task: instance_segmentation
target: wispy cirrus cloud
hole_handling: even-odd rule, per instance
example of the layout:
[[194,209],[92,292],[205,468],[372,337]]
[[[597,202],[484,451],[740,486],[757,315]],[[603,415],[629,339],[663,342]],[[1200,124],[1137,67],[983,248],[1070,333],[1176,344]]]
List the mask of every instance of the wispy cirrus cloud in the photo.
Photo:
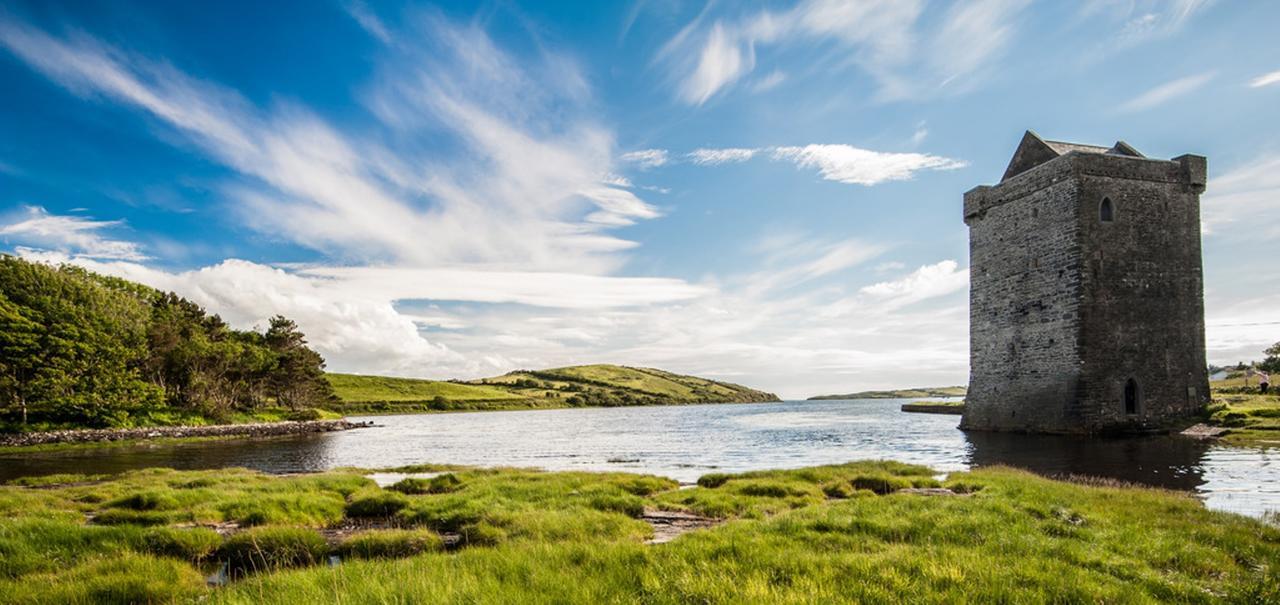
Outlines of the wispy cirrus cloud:
[[[582,79],[555,56],[527,68],[495,47],[482,30],[425,16],[413,33],[431,41],[429,52],[405,45],[387,53],[380,78],[368,94],[372,111],[398,139],[381,132],[344,132],[302,106],[284,103],[270,109],[258,109],[232,90],[187,75],[167,65],[139,58],[86,37],[58,38],[13,21],[0,22],[0,45],[73,93],[107,99],[142,110],[186,136],[189,142],[244,177],[226,186],[247,224],[333,256],[403,263],[484,263],[540,269],[603,271],[619,264],[611,255],[634,244],[607,234],[607,228],[658,215],[656,210],[628,190],[605,183],[613,161],[611,133],[576,108],[575,83]],[[443,130],[465,154],[466,162],[457,162],[455,154],[424,154],[413,135],[436,136]],[[563,121],[547,123],[538,107],[553,104],[562,109]],[[547,80],[531,78],[529,68],[555,76]]]
[[[981,0],[974,2],[956,2],[938,23],[920,23],[924,3],[918,0],[871,0],[857,3],[834,0],[806,0],[785,11],[765,10],[726,18],[703,13],[664,45],[655,59],[668,68],[679,99],[691,105],[701,105],[737,83],[756,68],[760,49],[818,43],[828,45],[880,82],[879,97],[892,99],[910,97],[946,89],[963,90],[966,86],[956,82],[979,71],[989,60],[1002,54],[1014,35],[1012,21],[1026,4],[1026,0]],[[772,73],[752,86],[757,90],[772,88],[781,83]]]
[[844,183],[870,186],[892,181],[909,180],[923,170],[954,170],[968,166],[964,161],[924,153],[874,151],[843,144],[812,144],[803,146],[786,146],[751,148],[699,148],[683,156],[687,161],[700,166],[712,166],[749,161],[761,155],[772,160],[790,162],[801,168],[816,169],[824,179]]
[[670,161],[668,151],[663,149],[645,149],[625,153],[620,156],[620,160],[624,162],[633,164],[642,170],[658,167],[665,165]]
[[758,153],[760,149],[744,148],[722,148],[718,149],[706,148],[699,148],[687,154],[688,160],[697,165],[715,165],[748,161]]
[[101,221],[79,216],[53,215],[40,206],[29,206],[22,211],[7,218],[0,228],[0,239],[8,240],[20,245],[35,246],[72,253],[89,258],[140,261],[149,259],[138,243],[107,237],[103,232],[122,228],[125,222],[119,220]]
[[1280,70],[1276,70],[1259,76],[1253,79],[1249,83],[1249,87],[1254,88],[1260,88],[1280,83]]
[[1216,72],[1206,72],[1175,79],[1152,88],[1119,106],[1121,111],[1130,112],[1151,109],[1177,98],[1191,93],[1199,89],[1211,81],[1215,76]]

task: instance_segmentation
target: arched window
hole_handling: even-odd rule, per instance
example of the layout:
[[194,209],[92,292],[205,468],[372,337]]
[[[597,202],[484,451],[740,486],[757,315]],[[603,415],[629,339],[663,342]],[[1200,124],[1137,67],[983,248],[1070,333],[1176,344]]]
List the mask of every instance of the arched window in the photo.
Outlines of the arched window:
[[1112,222],[1114,219],[1114,207],[1112,202],[1109,197],[1104,197],[1100,206],[1100,220],[1103,222]]
[[1124,399],[1125,413],[1129,415],[1134,415],[1138,413],[1140,392],[1136,380],[1129,378],[1125,385],[1124,392]]

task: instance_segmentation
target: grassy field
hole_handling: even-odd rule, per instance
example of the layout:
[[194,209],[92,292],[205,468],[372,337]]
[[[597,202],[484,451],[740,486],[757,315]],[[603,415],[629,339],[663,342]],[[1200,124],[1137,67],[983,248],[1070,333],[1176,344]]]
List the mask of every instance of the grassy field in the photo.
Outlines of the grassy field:
[[521,370],[495,377],[465,382],[439,381],[340,374],[327,374],[341,402],[333,408],[348,413],[396,413],[485,410],[734,402],[777,401],[777,396],[736,385],[652,369],[605,365],[591,365],[538,370]]
[[1223,380],[1211,382],[1212,399],[1208,424],[1229,428],[1230,432],[1222,437],[1223,441],[1231,444],[1270,447],[1280,447],[1280,394],[1273,390],[1266,395],[1259,394],[1256,377],[1251,377],[1246,385],[1243,377],[1237,376]]
[[778,401],[775,395],[732,384],[652,369],[600,364],[549,369],[516,371],[497,377],[479,380],[475,384],[497,387],[536,400],[561,401],[570,406],[605,406]]
[[[548,473],[508,469],[410,469],[448,472],[382,489],[354,470],[279,478],[236,469],[186,472],[155,469],[110,477],[58,476],[0,487],[0,595],[5,603],[215,602],[232,603],[372,602],[564,603],[1059,602],[1274,602],[1280,595],[1280,529],[1245,517],[1208,511],[1190,495],[1113,485],[1063,483],[999,467],[954,475],[943,482],[955,495],[926,495],[912,491],[940,485],[930,469],[891,462],[864,462],[796,470],[704,476],[697,488],[680,489],[667,478],[616,473]],[[643,543],[653,530],[641,517],[652,508],[685,511],[729,521],[656,546]],[[219,570],[228,573],[229,585],[206,588],[204,577]]]
[[811,397],[808,400],[838,400],[861,399],[894,399],[899,398],[906,399],[940,397],[964,397],[967,392],[967,388],[963,386],[953,386],[949,387],[927,387],[881,391],[867,391],[845,394],[823,395]]

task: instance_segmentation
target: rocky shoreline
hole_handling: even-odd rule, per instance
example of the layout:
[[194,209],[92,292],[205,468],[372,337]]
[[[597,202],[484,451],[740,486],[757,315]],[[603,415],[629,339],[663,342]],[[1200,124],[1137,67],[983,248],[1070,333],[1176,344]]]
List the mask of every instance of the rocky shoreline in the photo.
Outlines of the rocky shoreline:
[[137,440],[159,438],[226,437],[266,437],[341,431],[372,426],[373,422],[354,422],[344,419],[334,420],[296,421],[199,426],[177,426],[111,429],[81,429],[24,433],[0,435],[0,447],[18,447],[50,444],[103,442]]

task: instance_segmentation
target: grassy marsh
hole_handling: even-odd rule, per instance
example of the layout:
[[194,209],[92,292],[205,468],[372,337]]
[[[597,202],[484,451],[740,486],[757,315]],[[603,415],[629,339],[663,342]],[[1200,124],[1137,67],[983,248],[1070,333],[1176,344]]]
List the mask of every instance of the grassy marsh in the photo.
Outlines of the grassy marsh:
[[[1010,469],[994,468],[955,474],[940,483],[931,469],[892,462],[861,462],[796,470],[707,475],[694,487],[683,489],[667,478],[619,473],[554,473],[515,469],[451,469],[438,491],[381,489],[356,470],[278,477],[238,469],[188,472],[154,469],[110,477],[64,476],[0,486],[0,592],[6,602],[161,602],[203,600],[220,603],[375,602],[616,602],[687,603],[855,601],[1140,602],[1264,602],[1280,598],[1280,530],[1255,519],[1207,510],[1191,495],[1097,482],[1087,485],[1053,481]],[[684,511],[731,521],[655,547],[642,543],[653,531],[641,516],[649,509]],[[225,587],[206,588],[203,577],[224,563],[234,579]],[[951,487],[956,495],[926,495],[933,486]],[[344,558],[336,568],[322,564],[331,554]],[[446,550],[442,534],[458,540],[453,550]]]

